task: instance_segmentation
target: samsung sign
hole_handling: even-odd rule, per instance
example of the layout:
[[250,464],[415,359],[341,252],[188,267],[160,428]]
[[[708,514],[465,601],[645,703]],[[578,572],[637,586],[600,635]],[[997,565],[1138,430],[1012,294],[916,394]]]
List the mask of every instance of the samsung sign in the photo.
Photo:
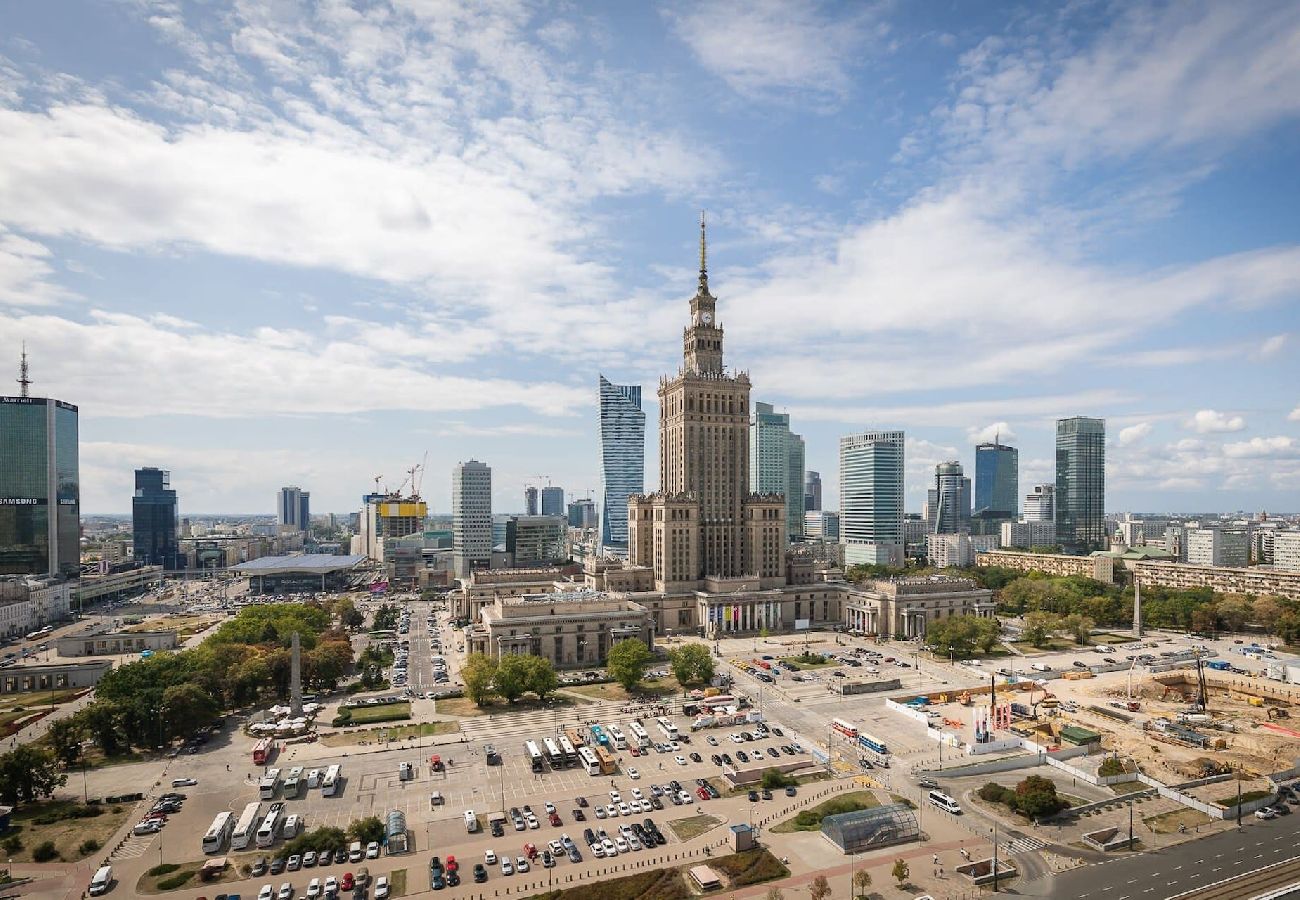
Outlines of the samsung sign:
[[0,498],[0,506],[46,506],[48,501],[44,498],[1,497]]

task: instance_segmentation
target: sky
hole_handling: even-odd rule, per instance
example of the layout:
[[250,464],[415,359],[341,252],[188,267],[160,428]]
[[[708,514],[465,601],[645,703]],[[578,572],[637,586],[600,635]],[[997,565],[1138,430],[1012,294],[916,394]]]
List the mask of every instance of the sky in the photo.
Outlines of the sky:
[[525,482],[561,484],[572,497],[598,496],[597,375],[646,386],[648,490],[657,487],[656,379],[677,369],[697,263],[698,214],[708,211],[710,272],[729,365],[752,374],[753,396],[789,413],[836,509],[838,437],[867,428],[906,431],[908,509],[919,511],[936,462],[959,458],[973,475],[975,442],[997,434],[1020,449],[1021,493],[1053,477],[1054,419],[1078,414],[1106,418],[1108,511],[1300,511],[1300,3],[1289,2],[829,3],[771,0],[642,3],[282,0],[13,0],[0,7],[0,369],[14,373],[25,341],[35,393],[80,405],[83,512],[129,512],[134,467],[169,468],[183,514],[272,512],[281,484],[311,490],[313,512],[351,512],[376,482],[396,489],[413,465],[434,512],[448,511],[452,465],[473,457],[493,466],[495,511],[520,511]]

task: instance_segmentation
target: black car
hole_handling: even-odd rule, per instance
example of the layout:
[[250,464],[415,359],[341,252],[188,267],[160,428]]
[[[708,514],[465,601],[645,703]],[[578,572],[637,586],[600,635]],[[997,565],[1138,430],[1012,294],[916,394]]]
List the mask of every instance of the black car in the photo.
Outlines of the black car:
[[584,797],[576,797],[576,803],[581,807],[586,807],[589,805],[588,800]]
[[272,875],[279,875],[285,870],[286,864],[286,859],[283,857],[276,857],[271,862],[269,873]]
[[749,758],[748,754],[743,750],[738,750],[736,756],[741,762],[748,762]]
[[575,808],[571,810],[572,816],[575,821],[585,821],[585,813],[579,808]]
[[767,747],[766,751],[768,755],[774,758],[778,758],[780,755],[779,751],[773,747]]
[[724,752],[722,755],[722,759],[725,764],[730,765],[733,763],[732,758],[729,753]]
[[566,851],[571,862],[578,863],[582,862],[582,855],[576,846],[570,846]]
[[490,826],[490,830],[492,835],[499,838],[504,836],[504,828],[503,823],[499,820],[493,820]]
[[251,874],[255,877],[259,877],[265,874],[268,870],[269,866],[269,862],[267,857],[263,856],[258,858],[254,863],[251,869]]
[[778,726],[772,726],[772,732],[778,737],[783,737],[784,733],[782,729]]
[[333,863],[336,865],[342,865],[348,863],[348,854],[346,849],[342,848],[338,848],[334,851],[333,858]]
[[702,756],[697,752],[693,752],[688,755],[692,761],[697,763],[702,762]]
[[586,843],[590,846],[595,842],[595,835],[593,829],[589,828],[584,828],[583,836]]
[[794,797],[797,793],[796,787],[792,786],[787,786],[785,789],[785,795],[789,797]]
[[761,793],[762,799],[767,800],[772,799],[772,794],[769,788],[764,788]]
[[722,761],[721,756],[715,753],[711,757],[711,761],[716,765],[722,765]]
[[662,801],[658,795],[653,795],[648,799],[652,807],[657,810],[663,810],[663,805]]
[[473,878],[476,883],[483,883],[487,881],[487,872],[483,863],[475,863],[473,870]]
[[446,882],[449,887],[455,887],[459,885],[461,880],[457,871],[450,871],[446,873]]
[[753,789],[748,792],[748,798],[750,802],[759,802],[759,793]]

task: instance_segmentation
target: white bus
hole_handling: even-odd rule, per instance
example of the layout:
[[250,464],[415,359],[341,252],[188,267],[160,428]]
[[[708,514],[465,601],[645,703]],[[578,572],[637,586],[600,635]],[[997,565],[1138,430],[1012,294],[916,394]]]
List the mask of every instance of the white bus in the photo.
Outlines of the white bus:
[[659,717],[654,720],[661,731],[669,741],[676,741],[678,738],[678,730],[674,723],[667,717]]
[[583,746],[577,750],[581,764],[589,776],[596,776],[600,775],[600,765],[599,760],[594,750],[588,746]]
[[629,730],[633,740],[638,749],[644,749],[650,746],[651,741],[646,729],[638,722],[634,721],[629,724]]
[[224,847],[231,834],[234,824],[234,818],[231,812],[223,811],[215,817],[210,827],[204,835],[202,841],[202,849],[205,854],[212,854],[220,852]]
[[545,749],[547,760],[553,770],[563,769],[565,763],[564,758],[556,741],[552,738],[544,738],[542,745]]
[[530,763],[531,771],[536,773],[543,772],[543,756],[536,743],[530,740],[525,742],[525,751]]
[[273,800],[275,797],[276,789],[279,787],[281,770],[277,768],[268,769],[264,776],[259,781],[259,797],[263,800]]
[[937,790],[933,790],[928,793],[927,798],[931,804],[952,814],[961,814],[962,810],[960,806],[954,798]]
[[615,748],[619,750],[626,750],[628,746],[626,736],[620,727],[615,724],[610,724],[606,730],[614,744]]
[[333,764],[327,768],[321,784],[322,792],[322,796],[328,797],[335,796],[338,792],[341,786],[341,766],[337,764]]
[[320,769],[312,769],[308,771],[306,780],[308,789],[315,789],[320,787],[322,773]]
[[232,832],[230,840],[230,847],[232,851],[245,850],[253,841],[257,827],[260,823],[260,803],[255,801],[246,805],[237,822]]
[[573,744],[567,736],[561,735],[558,741],[561,753],[566,767],[571,767],[578,764],[578,759],[576,750]]
[[301,781],[304,769],[298,765],[289,769],[283,785],[283,797],[286,799],[296,799],[299,793]]
[[479,823],[475,812],[471,809],[467,809],[464,813],[464,819],[467,833],[474,833],[478,831]]
[[283,817],[284,802],[276,802],[271,805],[256,833],[256,845],[260,848],[269,848],[280,835]]

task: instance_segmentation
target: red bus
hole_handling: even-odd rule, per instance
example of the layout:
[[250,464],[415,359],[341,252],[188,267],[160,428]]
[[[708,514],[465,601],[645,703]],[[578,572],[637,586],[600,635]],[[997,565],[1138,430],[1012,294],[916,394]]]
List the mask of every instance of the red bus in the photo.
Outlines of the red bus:
[[765,670],[771,670],[771,664],[765,660],[754,659],[753,663],[758,666]]
[[273,754],[274,750],[274,744],[272,740],[267,738],[262,738],[255,746],[253,750],[253,761],[255,765],[265,765]]
[[859,734],[858,728],[845,720],[836,718],[832,720],[831,725],[834,730],[850,738],[856,738]]

